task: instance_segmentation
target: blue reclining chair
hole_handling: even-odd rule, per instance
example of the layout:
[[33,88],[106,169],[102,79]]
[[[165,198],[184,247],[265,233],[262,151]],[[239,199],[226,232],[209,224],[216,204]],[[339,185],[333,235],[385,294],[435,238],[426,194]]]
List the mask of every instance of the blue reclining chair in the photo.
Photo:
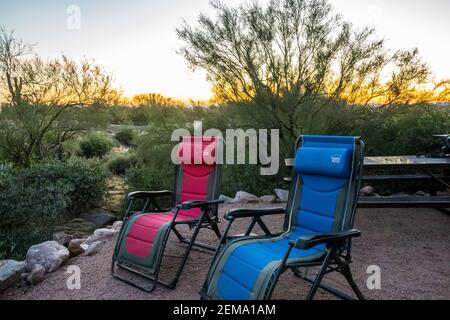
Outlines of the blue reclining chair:
[[[312,284],[306,299],[312,299],[319,287],[343,299],[352,299],[353,297],[325,284],[320,283],[326,274],[336,271],[343,274],[358,298],[364,299],[352,276],[349,266],[351,262],[351,239],[360,236],[360,231],[352,229],[356,207],[364,156],[364,142],[358,137],[301,136],[298,141],[293,177],[288,202],[286,208],[258,209],[238,209],[227,212],[225,218],[230,221],[211,265],[201,292],[202,299],[231,299],[235,300],[256,299],[270,299],[279,278],[282,273],[289,269],[298,277]],[[284,232],[272,235],[260,217],[274,214],[285,214]],[[252,217],[253,219],[245,235],[240,237],[231,237],[227,235],[234,219]],[[298,268],[321,266],[318,274],[312,278],[303,273]],[[254,224],[259,224],[267,235],[261,236],[249,236]]]

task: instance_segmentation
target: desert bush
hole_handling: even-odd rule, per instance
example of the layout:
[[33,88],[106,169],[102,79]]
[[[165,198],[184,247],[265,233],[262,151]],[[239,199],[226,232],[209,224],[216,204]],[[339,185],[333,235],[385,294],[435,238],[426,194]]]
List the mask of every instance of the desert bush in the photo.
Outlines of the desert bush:
[[132,168],[136,163],[136,156],[132,153],[127,153],[123,154],[115,154],[110,157],[106,163],[106,166],[108,170],[112,173],[116,175],[125,175],[128,169]]
[[124,127],[119,130],[115,135],[115,139],[123,145],[126,146],[130,147],[135,145],[135,140],[137,136],[137,134],[136,130],[132,127]]
[[79,145],[79,155],[86,158],[101,158],[110,152],[114,145],[113,141],[106,133],[96,132],[92,132],[83,137]]
[[2,236],[0,240],[0,259],[5,258],[21,259],[31,245],[47,240],[51,237],[55,226],[81,212],[88,206],[102,201],[106,189],[104,172],[96,162],[74,158],[64,161],[51,160],[33,164],[30,168],[20,169],[15,169],[7,165],[0,166],[0,232]]

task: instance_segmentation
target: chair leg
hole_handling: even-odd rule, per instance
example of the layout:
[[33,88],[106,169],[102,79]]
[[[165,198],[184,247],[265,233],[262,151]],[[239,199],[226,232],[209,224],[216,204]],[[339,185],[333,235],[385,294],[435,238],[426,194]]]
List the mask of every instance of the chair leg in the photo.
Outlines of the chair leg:
[[211,223],[211,227],[218,239],[220,240],[222,236],[218,227],[218,226],[217,222],[213,221]]
[[195,242],[197,236],[202,225],[204,217],[202,213],[202,215],[197,224],[193,234],[183,257],[183,259],[177,270],[175,277],[170,284],[171,287],[175,288],[183,269],[187,261],[190,252]]
[[323,278],[326,273],[328,267],[332,256],[334,251],[337,249],[331,247],[328,251],[322,264],[319,272],[315,279],[315,280],[312,286],[307,295],[306,300],[312,300],[314,297],[316,292],[320,285]]
[[[148,293],[151,293],[155,289],[158,282],[157,277],[154,279],[151,278],[139,273],[136,274],[138,274],[143,277],[151,281],[152,283],[151,287],[146,287],[136,282],[121,276],[117,274],[115,270],[116,264],[115,260],[113,259],[111,267],[111,273],[112,277],[121,281],[137,288]],[[127,269],[130,271],[134,273],[136,273],[136,272],[130,269]]]
[[353,278],[349,264],[346,262],[342,261],[342,259],[335,252],[335,260],[339,267],[341,272],[344,276],[354,292],[359,300],[365,300],[364,296],[357,285]]

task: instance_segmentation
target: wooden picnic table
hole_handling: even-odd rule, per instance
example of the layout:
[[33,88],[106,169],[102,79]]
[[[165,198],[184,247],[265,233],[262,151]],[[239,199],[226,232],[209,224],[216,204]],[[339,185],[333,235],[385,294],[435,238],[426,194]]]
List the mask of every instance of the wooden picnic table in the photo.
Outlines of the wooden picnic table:
[[[379,157],[366,157],[364,160],[364,173],[375,169],[382,170],[408,169],[417,173],[411,174],[379,175],[364,175],[362,179],[366,182],[395,181],[401,181],[406,183],[414,181],[433,181],[446,188],[450,188],[449,182],[450,180],[450,158],[429,158],[413,156],[381,156]],[[448,213],[446,208],[450,208],[450,196],[438,196],[434,195],[426,196],[398,195],[396,196],[360,196],[357,207],[372,208],[405,207],[429,207],[438,209]],[[292,168],[294,164],[294,158],[285,159],[285,165]],[[290,181],[290,178],[285,178],[286,181]],[[439,173],[434,171],[440,171]]]

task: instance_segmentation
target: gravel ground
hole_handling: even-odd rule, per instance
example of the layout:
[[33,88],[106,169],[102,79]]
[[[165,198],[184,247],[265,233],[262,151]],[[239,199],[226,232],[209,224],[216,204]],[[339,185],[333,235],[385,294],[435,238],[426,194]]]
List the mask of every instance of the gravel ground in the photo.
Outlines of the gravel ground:
[[[362,231],[362,237],[354,241],[353,250],[354,261],[352,269],[356,281],[367,299],[450,299],[450,217],[432,209],[358,209],[355,226]],[[0,299],[67,299],[72,300],[87,299],[199,299],[198,294],[211,260],[211,254],[194,248],[192,252],[176,289],[171,290],[158,286],[153,293],[147,293],[112,278],[110,274],[110,262],[115,240],[110,240],[103,245],[99,253],[91,257],[81,256],[69,260],[59,270],[47,275],[45,281],[33,287],[22,286],[10,289],[0,296]],[[308,286],[287,271],[281,278],[273,296],[274,299],[303,299],[307,292]],[[163,261],[162,277],[167,279],[173,272],[181,257],[183,248],[173,236]],[[381,269],[381,290],[367,290],[366,282],[368,275],[366,271],[369,265],[378,265]],[[81,290],[67,290],[66,282],[69,276],[66,272],[69,265],[78,265],[81,269]],[[265,220],[272,231],[280,231],[282,226],[282,217],[265,217]],[[346,283],[339,275],[328,275],[325,279],[330,284],[343,289],[347,288]],[[214,243],[214,237],[210,230],[202,230],[198,240]],[[238,221],[232,231],[232,235],[245,231],[246,221]],[[334,297],[319,289],[316,299],[333,299]],[[222,206],[220,216],[231,206]],[[221,228],[225,229],[225,223],[221,222]],[[190,233],[187,228],[184,233]]]

